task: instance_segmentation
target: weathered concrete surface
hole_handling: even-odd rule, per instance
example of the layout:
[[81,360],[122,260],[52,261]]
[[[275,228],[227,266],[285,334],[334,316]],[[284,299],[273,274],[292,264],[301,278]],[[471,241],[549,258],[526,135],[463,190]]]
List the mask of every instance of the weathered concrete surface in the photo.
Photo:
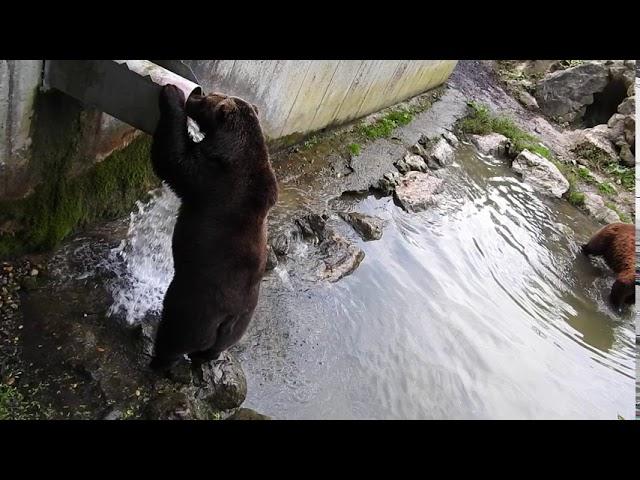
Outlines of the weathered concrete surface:
[[296,134],[304,134],[332,125],[340,124],[362,117],[438,86],[448,79],[457,61],[358,60],[334,60],[314,61],[278,60],[184,60],[185,64],[191,68],[206,92],[216,90],[243,97],[258,105],[266,135],[272,140]]
[[0,198],[20,196],[22,185],[26,183],[28,173],[25,167],[28,161],[28,148],[30,144],[30,130],[32,121],[34,102],[42,71],[42,60],[0,60]]

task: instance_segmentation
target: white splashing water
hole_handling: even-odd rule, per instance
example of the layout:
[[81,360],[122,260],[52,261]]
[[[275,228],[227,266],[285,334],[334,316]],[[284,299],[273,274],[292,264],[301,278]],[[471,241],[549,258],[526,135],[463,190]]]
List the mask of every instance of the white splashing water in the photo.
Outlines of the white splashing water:
[[145,204],[137,202],[138,211],[131,213],[129,231],[126,239],[121,242],[120,246],[111,252],[111,265],[124,263],[124,270],[112,285],[113,302],[108,314],[122,314],[129,323],[136,323],[149,313],[160,313],[164,295],[173,276],[173,261],[171,249],[171,240],[180,202],[176,195],[165,184],[163,187],[152,192],[152,200]]
[[[173,276],[173,261],[171,248],[173,231],[180,203],[179,199],[165,183],[161,188],[151,192],[152,198],[145,204],[137,202],[137,211],[131,213],[127,238],[121,242],[120,246],[111,252],[109,265],[118,266],[123,269],[117,272],[117,278],[112,285],[112,293],[114,301],[109,311],[109,315],[122,314],[130,324],[138,322],[148,314],[160,314],[162,307],[162,301]],[[194,142],[200,142],[204,137],[195,121],[188,117],[187,129]]]

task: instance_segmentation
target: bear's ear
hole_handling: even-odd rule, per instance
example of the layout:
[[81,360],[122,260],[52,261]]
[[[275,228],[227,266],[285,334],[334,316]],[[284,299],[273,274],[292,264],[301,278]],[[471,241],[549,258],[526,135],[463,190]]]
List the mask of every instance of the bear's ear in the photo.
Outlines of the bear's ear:
[[259,116],[259,110],[257,106],[258,105],[252,104],[252,106],[257,116],[258,114]]
[[219,109],[223,116],[225,118],[237,110],[237,106],[235,102],[232,98],[226,98],[218,104],[217,108]]

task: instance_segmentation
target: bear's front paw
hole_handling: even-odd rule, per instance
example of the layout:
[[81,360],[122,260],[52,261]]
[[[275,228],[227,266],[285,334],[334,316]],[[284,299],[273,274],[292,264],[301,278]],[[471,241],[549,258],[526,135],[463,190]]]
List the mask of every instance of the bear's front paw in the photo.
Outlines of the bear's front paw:
[[185,100],[183,92],[174,85],[169,84],[162,87],[160,94],[160,105],[161,109],[169,108],[172,109],[184,109]]

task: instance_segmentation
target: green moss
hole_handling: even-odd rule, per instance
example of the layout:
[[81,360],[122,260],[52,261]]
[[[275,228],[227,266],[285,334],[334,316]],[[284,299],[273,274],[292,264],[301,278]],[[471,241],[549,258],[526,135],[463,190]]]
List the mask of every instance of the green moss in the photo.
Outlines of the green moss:
[[360,125],[359,130],[360,134],[369,139],[385,138],[390,136],[393,131],[398,127],[410,123],[416,113],[414,109],[403,108],[405,107],[392,110],[381,118],[367,125]]
[[29,198],[15,202],[0,202],[0,216],[15,220],[24,227],[14,235],[0,235],[0,257],[19,254],[26,252],[47,250],[52,248],[72,233],[98,220],[114,219],[127,213],[141,196],[158,184],[158,180],[153,173],[150,161],[150,138],[145,136],[135,140],[126,148],[114,153],[85,173],[73,178],[67,177],[69,165],[63,162],[53,166],[54,170],[49,177],[45,176],[43,182]]
[[356,143],[350,143],[348,147],[349,152],[354,156],[358,156],[359,155],[361,151],[361,147],[360,144]]

